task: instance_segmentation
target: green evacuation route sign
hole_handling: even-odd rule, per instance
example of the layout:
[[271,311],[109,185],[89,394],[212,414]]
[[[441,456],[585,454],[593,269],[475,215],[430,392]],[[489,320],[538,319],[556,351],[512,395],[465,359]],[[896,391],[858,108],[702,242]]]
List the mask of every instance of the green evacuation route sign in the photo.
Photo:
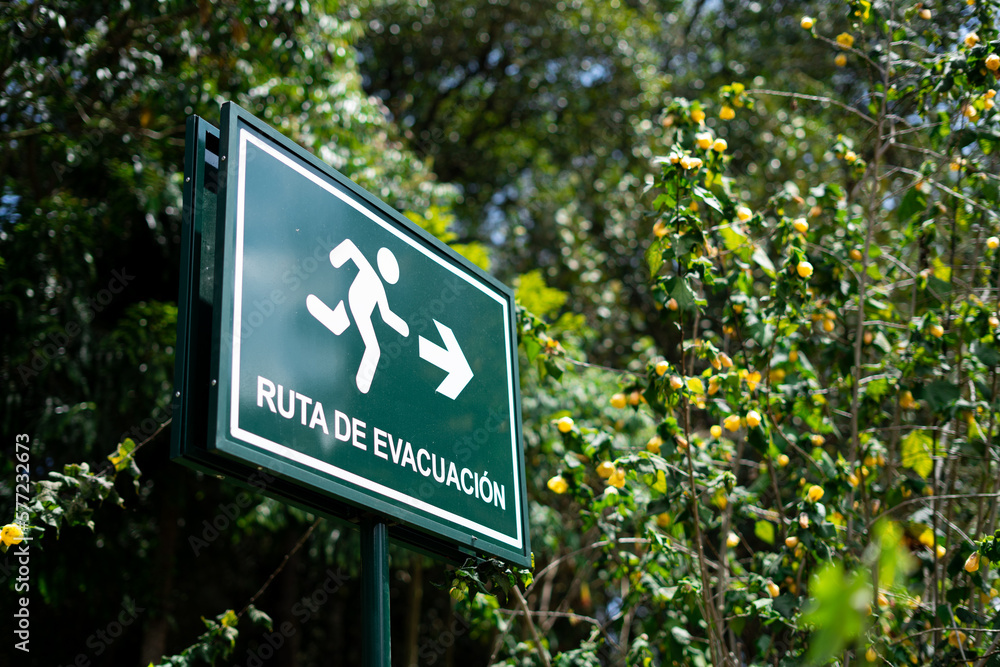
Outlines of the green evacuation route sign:
[[[454,557],[477,552],[525,565],[530,561],[521,434],[513,292],[377,199],[236,105],[224,105],[217,154],[212,154],[214,129],[202,123],[201,142],[189,123],[190,204],[191,242],[200,260],[190,262],[188,308],[208,299],[211,315],[189,316],[187,355],[212,339],[207,375],[189,360],[178,390],[198,397],[198,376],[208,383],[204,442],[198,443],[198,428],[180,428],[174,454],[201,468],[227,474],[308,508],[350,520],[368,512],[385,518],[399,537],[417,548]],[[200,408],[180,398],[182,417],[197,423]],[[217,182],[214,193],[199,184],[210,181],[214,162]]]

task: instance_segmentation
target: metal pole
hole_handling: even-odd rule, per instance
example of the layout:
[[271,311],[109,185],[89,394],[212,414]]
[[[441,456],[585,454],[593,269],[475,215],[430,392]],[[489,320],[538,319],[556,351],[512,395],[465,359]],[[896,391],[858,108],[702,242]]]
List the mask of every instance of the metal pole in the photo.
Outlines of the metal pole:
[[388,535],[386,523],[376,518],[365,518],[361,524],[362,612],[363,616],[362,626],[363,662],[364,667],[389,667],[391,662],[389,596]]

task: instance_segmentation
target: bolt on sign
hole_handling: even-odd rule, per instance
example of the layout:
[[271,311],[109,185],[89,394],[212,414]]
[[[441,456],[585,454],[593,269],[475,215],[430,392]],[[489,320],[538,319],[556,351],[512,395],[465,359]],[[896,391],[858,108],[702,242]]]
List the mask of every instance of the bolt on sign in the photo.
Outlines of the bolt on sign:
[[196,116],[188,120],[182,277],[176,379],[173,456],[197,468],[244,481],[262,470],[274,481],[264,487],[274,495],[314,511],[349,520],[371,513],[391,522],[390,534],[416,547],[451,558],[483,553],[526,566],[530,562],[523,463],[513,292],[311,154],[236,105],[223,105],[221,132]]

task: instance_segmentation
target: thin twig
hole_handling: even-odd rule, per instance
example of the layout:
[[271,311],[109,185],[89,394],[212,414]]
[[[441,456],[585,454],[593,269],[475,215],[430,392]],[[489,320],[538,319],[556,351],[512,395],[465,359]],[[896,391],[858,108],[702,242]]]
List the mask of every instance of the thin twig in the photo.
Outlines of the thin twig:
[[266,590],[279,573],[280,574],[292,556],[300,550],[313,532],[324,519],[321,517],[315,520],[296,544],[284,557],[281,563],[271,574],[261,587],[250,599],[241,611],[236,615],[239,619],[249,608]]

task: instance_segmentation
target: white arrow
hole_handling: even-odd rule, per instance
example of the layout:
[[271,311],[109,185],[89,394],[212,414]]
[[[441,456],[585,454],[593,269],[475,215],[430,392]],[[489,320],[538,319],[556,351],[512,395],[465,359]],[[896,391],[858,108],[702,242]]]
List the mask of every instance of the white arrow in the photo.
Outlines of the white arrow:
[[473,376],[470,366],[451,329],[436,320],[433,320],[446,347],[442,347],[421,336],[419,338],[419,356],[428,362],[449,373],[435,391],[455,400]]

